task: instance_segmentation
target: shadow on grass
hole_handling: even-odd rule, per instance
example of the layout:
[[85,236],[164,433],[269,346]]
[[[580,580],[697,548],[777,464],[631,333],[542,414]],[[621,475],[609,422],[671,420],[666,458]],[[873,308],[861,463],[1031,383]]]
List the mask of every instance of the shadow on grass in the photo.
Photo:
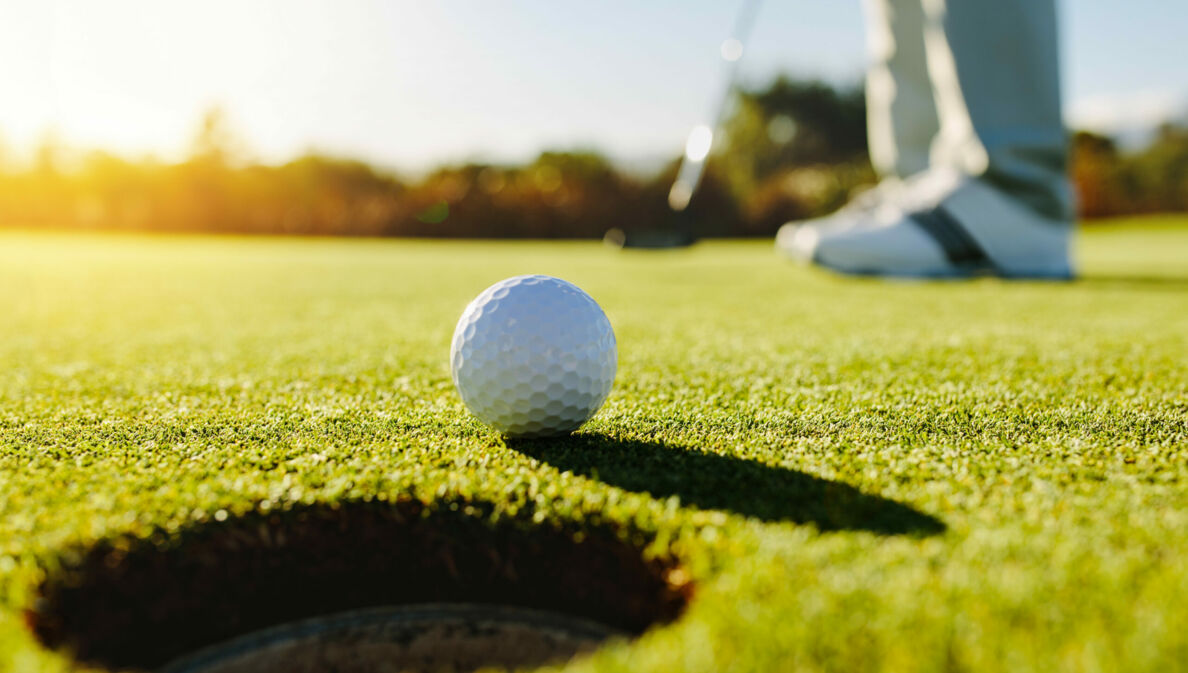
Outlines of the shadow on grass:
[[1171,275],[1109,274],[1089,274],[1091,275],[1080,276],[1072,282],[1074,286],[1081,285],[1113,289],[1132,289],[1182,291],[1188,291],[1188,277]]
[[821,531],[859,530],[888,535],[900,534],[931,535],[942,533],[947,528],[942,521],[904,504],[875,495],[864,493],[853,487],[797,471],[733,457],[645,441],[622,441],[602,436],[579,436],[557,439],[507,440],[509,448],[563,470],[601,481],[626,490],[645,493],[657,498],[679,497],[683,505],[731,512],[769,522],[790,522],[815,525]]

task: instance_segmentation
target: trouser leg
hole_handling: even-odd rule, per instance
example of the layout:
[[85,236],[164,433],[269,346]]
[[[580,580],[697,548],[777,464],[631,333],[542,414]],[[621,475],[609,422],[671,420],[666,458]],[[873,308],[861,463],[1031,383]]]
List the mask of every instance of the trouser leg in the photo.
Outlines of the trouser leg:
[[1072,219],[1072,194],[1067,178],[1067,140],[1062,118],[1055,0],[922,0],[925,17],[925,50],[941,128],[932,149],[931,163],[980,177],[1048,218]]
[[925,16],[921,0],[865,0],[869,66],[866,81],[868,133],[871,161],[881,177],[906,177],[928,168],[930,146],[939,129],[939,122],[930,78],[927,70],[924,33]]

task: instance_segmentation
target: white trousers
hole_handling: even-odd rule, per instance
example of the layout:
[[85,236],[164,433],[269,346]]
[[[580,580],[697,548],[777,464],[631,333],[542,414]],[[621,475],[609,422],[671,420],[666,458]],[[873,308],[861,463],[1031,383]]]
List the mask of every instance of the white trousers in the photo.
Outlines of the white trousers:
[[936,165],[984,179],[1049,218],[1070,221],[1074,204],[1067,176],[1067,139],[1062,119],[1055,0],[865,0],[871,62],[867,78],[868,129],[871,160],[881,176],[905,177]]

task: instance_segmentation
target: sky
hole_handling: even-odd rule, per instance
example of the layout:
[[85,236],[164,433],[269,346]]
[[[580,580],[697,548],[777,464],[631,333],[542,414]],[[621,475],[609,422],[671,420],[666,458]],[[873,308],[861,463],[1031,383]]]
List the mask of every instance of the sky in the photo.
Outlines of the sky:
[[[719,46],[730,30],[741,0],[608,0],[577,2],[550,0],[206,0],[0,1],[0,143],[15,155],[27,154],[47,133],[70,147],[105,149],[132,156],[151,154],[165,160],[183,157],[204,111],[218,105],[256,159],[278,163],[308,150],[361,158],[389,167],[416,170],[438,163],[467,160],[520,161],[545,148],[597,148],[626,161],[679,154],[690,128],[704,121],[714,105],[723,70]],[[1065,0],[1060,4],[1066,114],[1074,125],[1109,132],[1188,112],[1188,72],[1183,65],[1188,3],[1181,0]],[[859,82],[866,59],[861,0],[766,0],[747,45],[740,72],[745,82],[762,83],[781,72],[843,83]]]

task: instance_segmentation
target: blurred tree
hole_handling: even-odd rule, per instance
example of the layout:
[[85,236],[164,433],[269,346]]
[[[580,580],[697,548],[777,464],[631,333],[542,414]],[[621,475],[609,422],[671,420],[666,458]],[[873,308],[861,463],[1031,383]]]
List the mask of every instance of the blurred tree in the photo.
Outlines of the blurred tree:
[[1120,155],[1113,140],[1101,135],[1083,131],[1072,134],[1072,158],[1070,172],[1077,197],[1079,211],[1083,217],[1102,217],[1122,210],[1118,179],[1120,168]]
[[1092,218],[1123,214],[1172,211],[1188,211],[1188,127],[1166,123],[1156,131],[1149,145],[1136,153],[1122,153],[1109,137],[1085,132],[1074,133],[1071,174],[1077,193],[1081,217]]
[[823,215],[843,205],[856,190],[875,180],[867,154],[865,99],[862,87],[836,87],[817,81],[801,81],[780,77],[765,88],[743,91],[723,130],[723,139],[710,162],[718,166],[733,198],[741,205],[740,234],[769,235],[785,221]]
[[42,134],[34,151],[34,172],[42,178],[59,176],[62,172],[64,159],[64,147],[56,132],[50,130]]
[[1124,181],[1132,186],[1140,196],[1139,202],[1134,205],[1135,209],[1150,212],[1165,210],[1183,211],[1188,210],[1188,126],[1167,123],[1160,127],[1150,145],[1127,162]]
[[3,135],[0,133],[0,175],[7,173],[13,168],[12,163],[13,159],[11,155],[11,150]]
[[227,166],[244,158],[244,144],[238,140],[230,125],[226,113],[221,107],[214,106],[207,109],[203,114],[191,144],[190,162],[219,166]]
[[780,76],[766,88],[741,92],[734,113],[724,126],[720,155],[733,190],[739,195],[751,192],[763,181],[786,169],[817,164],[838,164],[867,161],[867,145],[864,92],[861,87],[839,88],[817,81],[798,81]]

